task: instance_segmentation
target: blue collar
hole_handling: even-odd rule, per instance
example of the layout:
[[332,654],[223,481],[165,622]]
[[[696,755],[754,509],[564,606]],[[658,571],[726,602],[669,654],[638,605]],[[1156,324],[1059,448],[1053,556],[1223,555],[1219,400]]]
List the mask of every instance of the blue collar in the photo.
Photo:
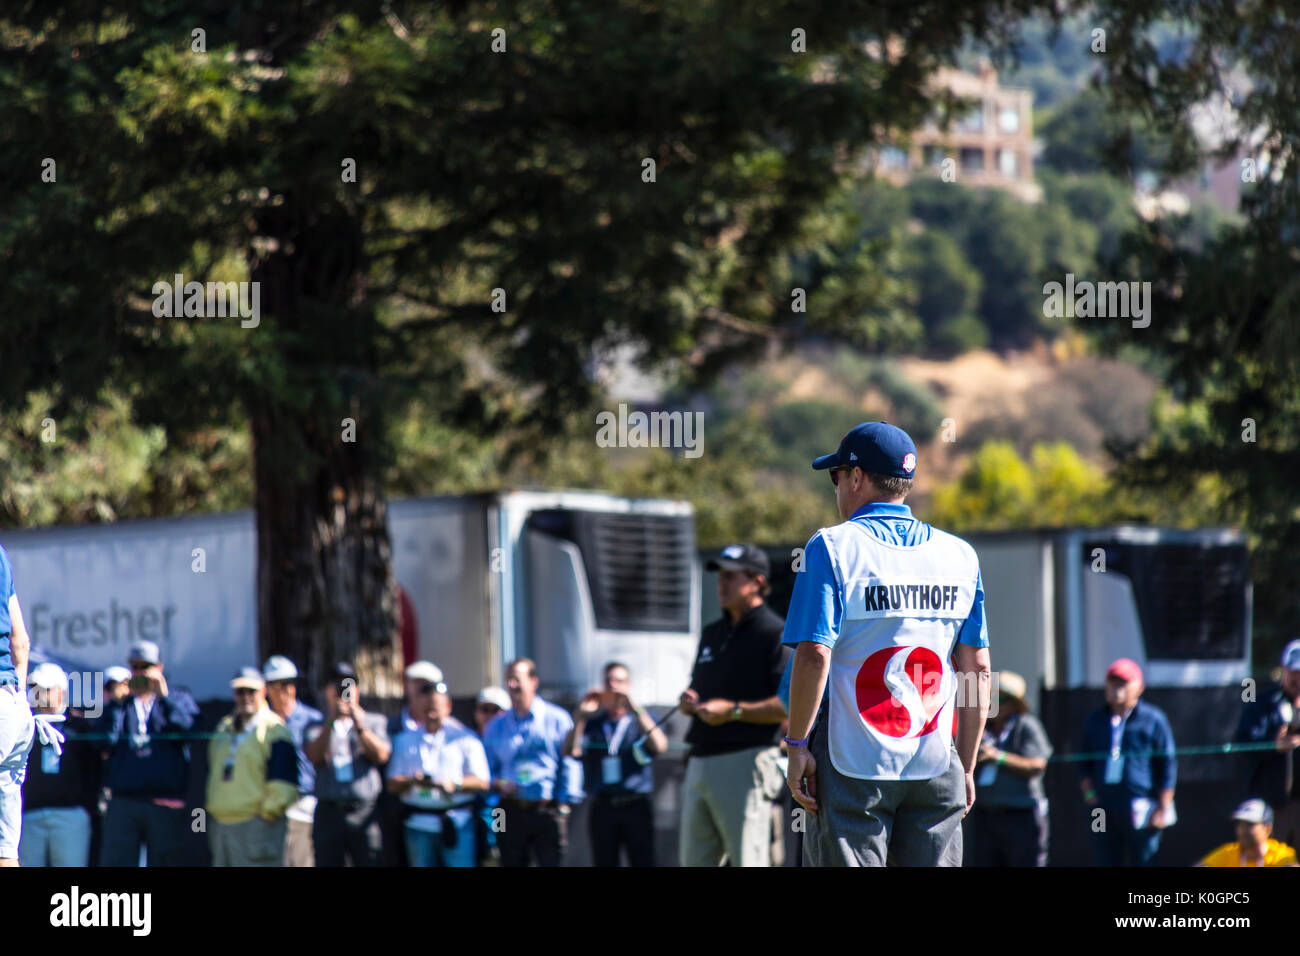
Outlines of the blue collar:
[[880,502],[868,502],[852,514],[850,521],[859,517],[872,517],[876,516],[887,517],[913,517],[909,507],[905,504],[895,504]]

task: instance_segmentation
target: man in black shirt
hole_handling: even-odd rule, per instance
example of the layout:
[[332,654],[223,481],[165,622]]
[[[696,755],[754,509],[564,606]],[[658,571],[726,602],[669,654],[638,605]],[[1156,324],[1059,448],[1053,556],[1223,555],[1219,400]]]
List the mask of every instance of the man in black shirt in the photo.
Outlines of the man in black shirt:
[[781,645],[784,621],[762,601],[770,590],[767,554],[753,545],[730,545],[706,567],[719,572],[717,587],[723,617],[704,628],[689,687],[680,697],[681,710],[694,718],[685,740],[691,746],[683,792],[683,812],[680,833],[680,853],[682,866],[719,866],[725,856],[732,866],[770,866],[771,800],[781,792],[783,777],[777,762],[776,732],[787,715],[776,693],[790,652]]

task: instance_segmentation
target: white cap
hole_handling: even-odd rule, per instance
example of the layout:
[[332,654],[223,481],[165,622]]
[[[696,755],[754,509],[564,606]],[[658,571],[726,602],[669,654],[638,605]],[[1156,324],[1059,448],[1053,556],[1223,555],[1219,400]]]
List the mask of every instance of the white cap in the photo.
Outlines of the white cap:
[[405,677],[410,680],[421,680],[431,683],[439,683],[444,681],[443,673],[439,667],[431,661],[422,660],[413,663],[405,669]]
[[503,711],[511,708],[512,704],[508,692],[504,689],[498,686],[490,686],[482,689],[479,693],[477,697],[476,703],[490,703],[500,707]]
[[1284,647],[1281,660],[1283,667],[1289,670],[1300,670],[1300,637],[1291,641]]
[[298,677],[299,673],[294,663],[288,658],[282,655],[274,655],[267,659],[262,669],[262,674],[266,682],[286,680],[291,680]]
[[28,676],[28,681],[30,685],[47,689],[59,688],[66,691],[68,687],[68,679],[66,674],[60,666],[52,662],[44,662],[31,669]]
[[131,677],[131,673],[129,669],[120,665],[114,665],[104,669],[103,674],[105,683],[120,683],[129,681]]

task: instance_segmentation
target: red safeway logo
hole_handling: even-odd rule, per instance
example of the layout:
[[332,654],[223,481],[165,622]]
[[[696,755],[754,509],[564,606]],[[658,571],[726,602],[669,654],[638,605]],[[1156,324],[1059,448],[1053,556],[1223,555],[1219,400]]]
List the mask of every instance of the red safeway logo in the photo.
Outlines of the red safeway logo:
[[888,647],[871,655],[863,664],[856,678],[856,700],[860,715],[869,725],[882,734],[897,738],[920,737],[936,730],[938,714],[944,702],[941,691],[943,671],[938,655],[926,647]]

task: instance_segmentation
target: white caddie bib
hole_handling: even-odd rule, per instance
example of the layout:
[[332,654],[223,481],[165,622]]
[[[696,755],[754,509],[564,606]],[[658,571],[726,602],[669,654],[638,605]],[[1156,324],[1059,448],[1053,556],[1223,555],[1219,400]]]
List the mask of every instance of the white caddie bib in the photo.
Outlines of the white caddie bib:
[[957,678],[950,660],[961,627],[974,605],[979,561],[969,543],[935,528],[927,542],[906,548],[882,542],[853,521],[821,530],[830,554],[844,609],[840,633],[830,658],[828,740],[831,763],[841,775],[863,779],[896,780],[930,779],[947,772],[956,723]]

